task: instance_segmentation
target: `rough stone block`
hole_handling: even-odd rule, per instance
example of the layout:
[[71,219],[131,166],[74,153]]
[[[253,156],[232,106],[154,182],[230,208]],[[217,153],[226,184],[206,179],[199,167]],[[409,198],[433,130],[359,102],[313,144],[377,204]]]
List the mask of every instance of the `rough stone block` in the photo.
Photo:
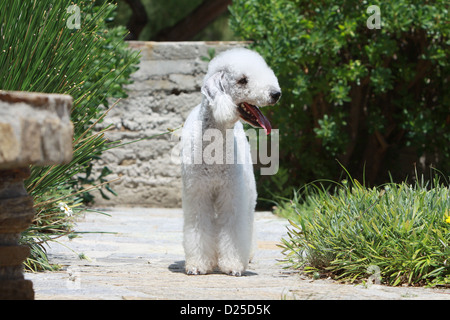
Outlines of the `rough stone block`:
[[30,164],[43,165],[59,164],[69,162],[72,156],[72,144],[73,126],[70,120],[70,109],[73,99],[67,95],[4,91],[0,91],[0,169],[5,169],[26,166]]
[[28,280],[0,280],[0,300],[34,300],[34,293],[32,281]]
[[27,246],[0,246],[0,267],[9,266],[21,266],[24,260],[29,256],[30,252],[30,248]]
[[15,159],[19,157],[20,148],[20,144],[15,134],[11,123],[4,123],[0,122],[0,162],[11,162]]

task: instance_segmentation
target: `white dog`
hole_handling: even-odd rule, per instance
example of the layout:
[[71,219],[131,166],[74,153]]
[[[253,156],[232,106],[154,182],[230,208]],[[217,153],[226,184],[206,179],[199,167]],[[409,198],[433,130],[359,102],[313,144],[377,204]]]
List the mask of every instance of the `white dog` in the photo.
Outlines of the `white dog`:
[[249,146],[240,119],[265,130],[268,135],[271,130],[270,123],[256,105],[262,106],[273,105],[279,100],[281,93],[277,78],[259,54],[247,49],[240,48],[229,50],[220,54],[211,61],[201,89],[203,100],[189,115],[184,125],[181,139],[183,194],[185,266],[187,274],[206,274],[218,266],[221,271],[231,275],[240,276],[246,269],[252,254],[253,240],[253,219],[257,194]]

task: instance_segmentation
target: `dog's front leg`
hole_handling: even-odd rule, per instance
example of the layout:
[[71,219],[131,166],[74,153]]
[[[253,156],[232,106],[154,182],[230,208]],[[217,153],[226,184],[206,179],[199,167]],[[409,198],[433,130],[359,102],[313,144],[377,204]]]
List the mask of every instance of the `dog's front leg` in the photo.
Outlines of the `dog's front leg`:
[[[244,190],[240,190],[236,187],[236,191],[231,199],[219,199],[221,206],[218,210],[218,250],[219,254],[218,261],[218,265],[222,272],[236,276],[241,276],[245,271],[248,265],[252,245],[253,221],[253,213],[249,212]],[[228,197],[231,195],[222,195]]]
[[[185,269],[187,274],[197,275],[198,274],[205,274],[212,271],[217,264],[216,243],[216,233],[213,224],[214,211],[212,202],[207,194],[203,193],[191,194],[183,200],[184,224],[184,239],[183,243],[185,252]],[[186,192],[194,191],[192,190]]]

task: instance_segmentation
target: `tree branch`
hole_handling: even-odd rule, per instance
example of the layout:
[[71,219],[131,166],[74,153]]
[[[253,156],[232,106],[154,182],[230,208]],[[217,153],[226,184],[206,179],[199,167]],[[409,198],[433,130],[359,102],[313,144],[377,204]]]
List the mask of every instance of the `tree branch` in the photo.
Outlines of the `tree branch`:
[[147,23],[148,21],[148,17],[146,13],[145,7],[143,5],[140,0],[125,0],[130,7],[132,11],[132,15],[129,20],[127,24],[127,28],[130,33],[126,36],[125,40],[137,40],[141,32]]
[[206,0],[183,19],[171,27],[163,29],[151,40],[158,41],[186,41],[191,39],[223,13],[225,12],[232,1],[230,0]]

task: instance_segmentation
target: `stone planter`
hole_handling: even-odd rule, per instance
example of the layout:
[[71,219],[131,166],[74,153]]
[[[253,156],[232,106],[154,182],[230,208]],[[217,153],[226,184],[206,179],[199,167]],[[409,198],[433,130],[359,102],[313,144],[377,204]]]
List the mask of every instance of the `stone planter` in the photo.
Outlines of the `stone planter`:
[[64,95],[6,91],[0,91],[0,299],[34,299],[34,293],[31,281],[24,279],[23,270],[23,262],[28,256],[30,252],[29,247],[18,245],[20,235],[31,223],[34,216],[33,200],[27,193],[22,182],[30,175],[29,165],[49,165],[67,163],[72,159],[72,146],[73,126],[70,120],[70,111],[72,104],[72,96]]

